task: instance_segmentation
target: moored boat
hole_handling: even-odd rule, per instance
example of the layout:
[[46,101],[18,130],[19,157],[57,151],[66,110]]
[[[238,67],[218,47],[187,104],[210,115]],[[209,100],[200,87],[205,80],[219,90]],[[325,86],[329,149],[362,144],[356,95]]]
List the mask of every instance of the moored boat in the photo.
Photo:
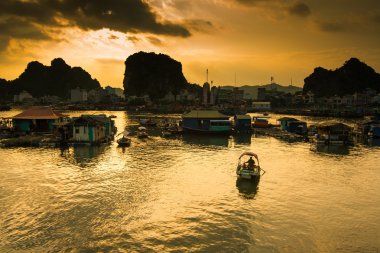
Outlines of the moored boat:
[[149,137],[147,132],[145,131],[148,130],[144,127],[140,127],[138,128],[137,137],[141,139],[147,138]]
[[250,179],[252,180],[260,178],[265,172],[260,166],[259,162],[258,155],[252,152],[244,152],[244,153],[240,155],[237,166],[236,173],[240,179]]

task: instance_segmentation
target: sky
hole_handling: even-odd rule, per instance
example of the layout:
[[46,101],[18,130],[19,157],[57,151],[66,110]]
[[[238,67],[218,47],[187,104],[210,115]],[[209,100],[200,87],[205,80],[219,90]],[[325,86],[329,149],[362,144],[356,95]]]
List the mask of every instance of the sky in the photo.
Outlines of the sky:
[[17,78],[24,70],[30,61],[38,61],[48,66],[54,58],[62,57],[70,66],[80,66],[86,70],[104,86],[122,87],[125,68],[124,62],[129,55],[141,51],[163,53],[182,63],[183,72],[188,82],[201,84],[206,81],[206,69],[209,69],[209,80],[216,85],[247,85],[268,84],[273,76],[275,82],[285,85],[291,84],[302,87],[304,78],[313,72],[314,68],[319,66],[329,69],[336,69],[353,56],[358,58],[380,72],[380,0],[374,0],[230,0],[54,0],[0,0],[0,78],[11,80]]

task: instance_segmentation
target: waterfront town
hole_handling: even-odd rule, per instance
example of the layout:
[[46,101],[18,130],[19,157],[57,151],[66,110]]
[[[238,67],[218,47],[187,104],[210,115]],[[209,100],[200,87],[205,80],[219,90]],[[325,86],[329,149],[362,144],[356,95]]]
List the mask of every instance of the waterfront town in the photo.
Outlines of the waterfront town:
[[106,0],[0,0],[0,253],[59,252],[126,252],[331,253],[380,253],[380,49],[380,0],[319,1],[315,0]]

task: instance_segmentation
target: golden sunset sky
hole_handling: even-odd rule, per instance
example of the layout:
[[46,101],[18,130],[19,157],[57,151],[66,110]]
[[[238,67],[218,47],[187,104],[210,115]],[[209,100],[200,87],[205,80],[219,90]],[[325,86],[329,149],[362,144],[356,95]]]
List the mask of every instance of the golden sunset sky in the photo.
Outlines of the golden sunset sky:
[[48,66],[53,58],[62,57],[70,66],[80,66],[86,70],[104,86],[121,87],[125,68],[124,61],[130,55],[139,51],[165,53],[182,63],[184,75],[189,82],[204,83],[206,78],[205,71],[209,68],[209,80],[213,80],[216,85],[233,85],[237,75],[237,86],[269,83],[272,75],[277,83],[289,85],[292,79],[294,85],[303,86],[303,81],[318,65],[332,70],[339,67],[350,58],[355,56],[380,72],[380,0],[306,0],[302,1],[282,0],[108,0],[0,0],[0,78],[11,80],[19,76],[30,61],[39,61]]

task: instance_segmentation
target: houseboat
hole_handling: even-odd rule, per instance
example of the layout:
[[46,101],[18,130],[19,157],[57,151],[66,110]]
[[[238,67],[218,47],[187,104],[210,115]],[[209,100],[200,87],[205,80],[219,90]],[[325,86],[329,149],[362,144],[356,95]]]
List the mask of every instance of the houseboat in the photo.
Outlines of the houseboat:
[[314,141],[318,144],[325,145],[343,145],[348,144],[350,143],[349,136],[351,129],[352,128],[347,125],[342,123],[336,122],[326,122],[315,125],[317,133],[316,133],[314,137]]
[[232,123],[229,116],[213,110],[194,110],[190,112],[182,115],[182,127],[185,132],[202,133],[219,134],[226,134],[231,133],[232,129]]
[[294,118],[286,117],[284,117],[277,120],[280,122],[280,129],[288,132],[302,135],[306,135],[307,133],[307,123]]
[[50,107],[32,107],[12,117],[11,118],[14,131],[27,133],[34,132],[53,132],[56,124],[60,123],[66,120],[67,118],[66,116],[60,113],[55,111]]
[[72,129],[72,137],[71,141],[75,144],[85,144],[94,145],[106,142],[113,138],[114,133],[115,135],[115,130],[113,127],[113,121],[108,117],[104,115],[82,115],[77,118],[73,118],[71,123]]

